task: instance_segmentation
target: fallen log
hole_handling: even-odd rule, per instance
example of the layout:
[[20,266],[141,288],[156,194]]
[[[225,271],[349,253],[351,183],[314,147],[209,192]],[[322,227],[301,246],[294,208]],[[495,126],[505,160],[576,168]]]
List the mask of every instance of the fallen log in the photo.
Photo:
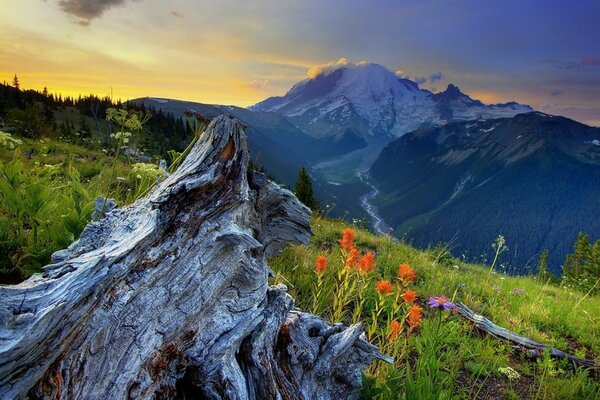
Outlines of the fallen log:
[[0,399],[147,399],[194,398],[227,399],[356,399],[362,370],[375,359],[385,359],[374,346],[366,342],[360,326],[331,326],[317,317],[296,310],[284,286],[268,287],[269,269],[265,261],[288,243],[306,242],[310,233],[310,212],[293,194],[247,168],[249,156],[242,123],[225,115],[214,119],[178,169],[144,198],[127,207],[113,209],[103,218],[88,225],[77,242],[53,255],[53,263],[21,284],[0,287]]
[[572,355],[555,348],[538,342],[510,331],[507,329],[497,325],[487,318],[474,312],[464,304],[460,303],[456,305],[456,311],[464,317],[474,323],[475,327],[479,330],[491,335],[496,338],[507,341],[518,348],[526,351],[531,355],[535,357],[541,357],[547,350],[551,357],[568,359],[573,364],[589,368],[599,369],[600,365],[592,360],[581,359]]

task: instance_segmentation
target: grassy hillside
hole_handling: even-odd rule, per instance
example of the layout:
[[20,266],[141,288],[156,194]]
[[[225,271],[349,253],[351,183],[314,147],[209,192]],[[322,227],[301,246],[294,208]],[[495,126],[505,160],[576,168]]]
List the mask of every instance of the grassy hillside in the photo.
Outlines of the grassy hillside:
[[[467,264],[454,260],[445,251],[419,251],[406,245],[356,229],[354,241],[347,231],[344,251],[338,242],[346,225],[339,221],[316,217],[313,221],[314,236],[308,246],[292,246],[269,262],[276,273],[273,283],[286,283],[300,308],[316,313],[333,322],[363,322],[369,338],[387,354],[396,358],[393,366],[376,362],[365,376],[364,397],[425,399],[430,398],[480,398],[599,399],[600,384],[588,372],[548,358],[533,360],[506,344],[478,333],[454,312],[429,309],[426,304],[430,295],[446,295],[451,301],[462,302],[497,323],[521,334],[585,358],[600,361],[600,299],[535,280],[531,277],[511,277],[489,272],[487,267]],[[131,202],[153,183],[152,177],[141,175],[126,157],[113,157],[109,151],[93,150],[51,139],[19,139],[21,143],[11,142],[6,137],[0,144],[0,256],[3,282],[16,281],[34,272],[47,263],[52,252],[68,245],[90,220],[95,197],[109,193],[122,204]],[[319,256],[319,267],[322,274],[315,274],[315,262]],[[415,291],[417,302],[411,302],[409,290]],[[404,264],[401,280],[398,275],[400,264]]]
[[[355,245],[362,255],[373,252],[375,267],[371,272],[368,259],[352,268],[345,267],[348,251],[342,250],[338,242],[346,225],[341,222],[317,217],[313,219],[314,234],[308,246],[292,246],[269,263],[277,274],[273,282],[286,284],[301,309],[317,313],[334,322],[364,322],[368,338],[396,360],[393,367],[379,362],[368,371],[365,379],[364,398],[378,397],[388,399],[462,398],[467,399],[600,399],[600,383],[586,371],[547,357],[535,360],[505,343],[479,333],[455,312],[431,309],[426,304],[430,296],[446,295],[452,302],[461,302],[500,325],[520,334],[588,359],[600,360],[600,299],[537,281],[531,277],[516,277],[490,272],[489,267],[465,264],[449,257],[447,253],[436,251],[418,251],[408,245],[383,237],[377,237],[363,230],[355,229]],[[421,308],[423,321],[410,331],[410,310],[415,304]],[[403,281],[398,275],[400,264],[408,264],[417,275],[413,282],[405,277]],[[390,295],[377,294],[376,287],[384,279],[393,286]],[[417,303],[408,303],[401,297],[409,290],[416,291]],[[324,274],[315,273],[315,262],[320,255],[326,257],[318,262],[319,268],[326,264]]]

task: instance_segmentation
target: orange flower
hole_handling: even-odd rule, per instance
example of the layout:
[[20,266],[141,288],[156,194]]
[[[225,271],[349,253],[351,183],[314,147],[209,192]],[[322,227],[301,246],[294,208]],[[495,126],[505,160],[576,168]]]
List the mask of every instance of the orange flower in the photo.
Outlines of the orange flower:
[[416,274],[413,270],[408,264],[404,263],[399,265],[398,275],[401,280],[406,283],[411,282],[416,278]]
[[322,275],[325,271],[327,267],[327,259],[325,256],[321,255],[316,258],[315,263],[315,273],[319,275]]
[[356,267],[360,257],[360,253],[355,247],[351,248],[345,262],[345,267],[350,269]]
[[385,280],[381,280],[376,283],[376,285],[375,290],[381,295],[385,296],[391,294],[394,288],[392,284],[389,281]]
[[390,323],[390,327],[389,328],[390,330],[389,341],[392,342],[396,340],[399,334],[402,330],[402,324],[396,320],[395,320]]
[[417,296],[415,291],[411,290],[407,290],[402,296],[403,300],[407,303],[413,303],[417,300]]
[[365,273],[369,273],[373,271],[375,267],[375,254],[372,252],[367,252],[358,262],[360,270]]
[[419,326],[422,320],[421,307],[417,306],[418,305],[413,305],[409,311],[409,316],[408,314],[407,322],[409,326],[409,332],[413,330]]
[[344,251],[348,251],[354,248],[354,242],[355,234],[352,228],[345,228],[342,234],[342,239],[338,241],[342,250]]

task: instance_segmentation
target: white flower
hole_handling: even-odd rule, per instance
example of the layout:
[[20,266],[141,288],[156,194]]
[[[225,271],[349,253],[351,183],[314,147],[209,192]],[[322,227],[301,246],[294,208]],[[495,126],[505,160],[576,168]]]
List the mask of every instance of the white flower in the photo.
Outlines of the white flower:
[[498,372],[506,376],[509,380],[513,380],[518,379],[521,377],[519,373],[517,371],[510,367],[500,367],[499,369],[498,367]]

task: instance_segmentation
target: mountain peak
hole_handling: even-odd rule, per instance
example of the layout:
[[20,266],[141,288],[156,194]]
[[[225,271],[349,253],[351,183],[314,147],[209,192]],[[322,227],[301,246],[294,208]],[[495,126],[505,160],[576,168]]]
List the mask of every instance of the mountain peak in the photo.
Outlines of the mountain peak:
[[291,119],[294,124],[314,136],[339,136],[349,127],[365,137],[397,137],[424,126],[437,126],[452,120],[482,119],[513,116],[521,112],[532,111],[529,107],[518,105],[504,106],[498,105],[488,106],[463,94],[457,86],[450,84],[444,92],[434,94],[427,90],[420,89],[414,81],[400,77],[382,65],[366,62],[353,63],[344,58],[335,62],[310,68],[307,78],[297,83],[283,97],[272,97],[251,107],[254,111],[271,111],[279,113]]
[[449,96],[456,97],[461,96],[459,95],[464,95],[458,87],[451,83],[447,85],[446,91],[442,92]]

